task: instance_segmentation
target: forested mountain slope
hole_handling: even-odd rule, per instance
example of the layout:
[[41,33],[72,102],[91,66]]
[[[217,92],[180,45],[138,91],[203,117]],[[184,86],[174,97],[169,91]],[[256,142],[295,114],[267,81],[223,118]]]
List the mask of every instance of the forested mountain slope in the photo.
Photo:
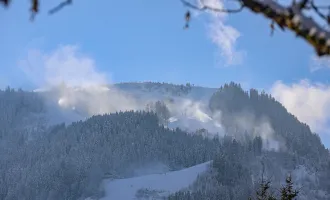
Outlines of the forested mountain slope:
[[278,102],[272,97],[264,92],[258,93],[258,90],[252,89],[248,92],[244,91],[238,84],[230,83],[231,84],[226,84],[217,91],[213,95],[210,99],[209,104],[210,109],[214,112],[221,111],[222,113],[221,123],[225,126],[228,132],[233,132],[230,134],[235,134],[233,131],[234,126],[236,132],[244,132],[243,128],[247,128],[237,123],[237,118],[246,113],[254,117],[256,121],[265,120],[270,124],[273,133],[273,137],[278,139],[282,143],[282,148],[287,152],[294,153],[309,160],[313,163],[324,163],[328,161],[323,159],[328,157],[329,153],[325,148],[317,134],[312,133],[308,125],[300,122],[296,117],[291,114]]
[[[0,199],[8,200],[21,199],[48,199],[80,199],[92,196],[98,198],[102,196],[99,187],[103,178],[110,177],[117,179],[134,177],[136,169],[144,168],[151,165],[164,165],[170,170],[179,170],[212,160],[211,168],[190,187],[169,197],[171,199],[246,199],[254,194],[263,168],[265,177],[272,178],[274,189],[279,187],[288,173],[293,174],[294,181],[299,187],[308,188],[303,190],[298,199],[329,199],[330,185],[330,171],[329,152],[322,144],[318,135],[312,133],[307,125],[300,122],[272,97],[264,93],[259,93],[255,90],[245,91],[236,83],[227,84],[219,89],[197,87],[189,84],[180,86],[171,84],[151,83],[122,83],[94,92],[82,89],[72,89],[54,93],[52,91],[36,92],[15,91],[9,88],[0,92],[0,105],[2,109],[0,116],[1,131],[0,154]],[[85,120],[64,124],[50,125],[49,121],[61,108],[61,116],[71,112],[78,113]],[[184,131],[175,127],[191,128]],[[50,102],[45,96],[55,98]],[[101,97],[106,97],[104,101],[96,100]],[[112,97],[118,101],[108,102]],[[135,108],[126,111],[122,108]],[[88,112],[97,109],[96,113]],[[184,122],[188,124],[180,126]]]
[[[321,142],[319,136],[313,133],[307,125],[300,122],[272,97],[264,92],[260,93],[252,88],[249,92],[243,90],[239,84],[231,83],[226,84],[213,94],[209,102],[209,108],[214,113],[220,112],[222,117],[219,119],[229,137],[225,136],[222,143],[223,147],[221,153],[216,156],[213,163],[213,169],[202,177],[193,185],[191,189],[177,193],[171,196],[170,199],[246,199],[249,195],[253,196],[258,178],[260,178],[263,170],[265,177],[271,178],[275,194],[283,182],[285,176],[289,173],[293,175],[296,181],[296,187],[303,188],[298,199],[328,199],[330,177],[329,152]],[[277,143],[272,145],[268,143]]]
[[219,150],[219,141],[206,139],[199,135],[191,136],[179,130],[170,130],[158,125],[158,119],[155,114],[143,112],[127,112],[93,117],[84,122],[76,122],[66,127],[64,124],[54,126],[34,140],[11,149],[0,159],[1,174],[0,185],[1,199],[77,199],[82,196],[88,197],[96,191],[103,177],[107,174],[111,174],[117,177],[129,177],[133,175],[134,168],[141,167],[150,163],[161,163],[167,165],[172,170],[187,167],[210,160]]

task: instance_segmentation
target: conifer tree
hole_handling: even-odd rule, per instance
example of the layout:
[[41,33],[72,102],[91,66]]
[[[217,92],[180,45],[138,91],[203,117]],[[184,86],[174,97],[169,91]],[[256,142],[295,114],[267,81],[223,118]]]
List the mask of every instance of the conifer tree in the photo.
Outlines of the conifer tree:
[[293,184],[291,175],[290,175],[288,176],[287,176],[286,180],[286,184],[285,186],[281,188],[280,193],[281,191],[281,200],[294,200],[298,195],[299,191],[298,191],[294,189],[293,188]]

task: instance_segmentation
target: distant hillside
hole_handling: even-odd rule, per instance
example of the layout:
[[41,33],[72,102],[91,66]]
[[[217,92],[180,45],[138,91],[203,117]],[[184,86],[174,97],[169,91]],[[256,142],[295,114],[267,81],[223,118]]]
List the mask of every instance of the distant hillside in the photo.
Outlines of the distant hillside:
[[[296,187],[301,189],[300,194],[297,199],[303,200],[316,199],[329,199],[330,185],[329,179],[330,165],[329,152],[324,146],[317,135],[312,133],[307,125],[298,121],[296,117],[291,114],[278,102],[268,94],[252,89],[248,92],[243,90],[239,84],[231,83],[223,86],[212,95],[209,102],[209,107],[212,113],[221,113],[221,118],[219,118],[228,136],[224,136],[222,152],[214,158],[213,167],[213,171],[200,177],[192,187],[191,189],[178,192],[170,196],[169,200],[202,199],[247,199],[248,196],[253,196],[252,188],[257,186],[256,181],[261,175],[262,167],[265,171],[264,176],[271,178],[274,195],[279,196],[277,192],[283,181],[280,177],[284,177],[289,173],[293,175],[296,182]],[[255,185],[252,187],[247,187],[247,185]],[[271,146],[276,148],[268,148]]]
[[[322,144],[318,135],[312,133],[307,125],[300,122],[278,102],[268,94],[256,90],[244,91],[238,84],[232,83],[224,85],[218,89],[198,87],[190,85],[178,85],[155,83],[121,83],[116,85],[87,88],[77,88],[63,87],[35,92],[27,92],[20,90],[7,89],[0,92],[0,122],[2,126],[0,142],[0,199],[9,200],[19,199],[52,200],[62,199],[75,200],[93,196],[100,199],[99,187],[103,178],[132,178],[136,176],[136,170],[154,165],[163,166],[169,170],[179,170],[212,160],[211,168],[197,178],[196,182],[184,190],[171,195],[169,199],[212,199],[245,200],[255,192],[263,168],[267,177],[272,178],[272,183],[275,190],[281,185],[286,175],[291,172],[298,187],[308,188],[300,193],[299,200],[319,199],[324,200],[329,199],[330,187],[330,165],[329,152]],[[52,123],[48,122],[56,118]]]
[[270,95],[263,92],[260,93],[256,90],[251,88],[249,92],[243,90],[238,84],[230,83],[231,84],[226,84],[213,94],[209,102],[209,106],[212,112],[222,111],[221,123],[230,131],[232,127],[238,127],[235,131],[243,132],[247,130],[238,129],[246,127],[240,127],[235,119],[247,112],[258,121],[264,119],[269,122],[273,131],[274,135],[283,141],[286,151],[297,154],[309,160],[313,163],[325,163],[329,160],[325,160],[330,153],[325,148],[317,134],[312,133],[308,125],[300,122],[295,116],[291,114],[277,101]]
[[89,196],[96,192],[103,177],[107,174],[123,177],[133,176],[134,168],[140,168],[151,163],[161,163],[168,166],[170,170],[180,169],[208,161],[219,152],[220,142],[216,140],[208,140],[199,135],[192,136],[187,134],[179,129],[172,131],[158,125],[158,120],[155,114],[143,112],[125,112],[93,117],[84,122],[76,122],[69,126],[57,125],[44,132],[37,138],[25,144],[20,144],[5,151],[1,151],[0,170],[0,199],[6,200],[17,199],[33,199],[37,200],[52,199],[76,199]]
[[210,88],[198,86],[188,83],[179,85],[167,83],[151,82],[131,82],[127,83],[122,83],[114,84],[115,87],[119,89],[128,93],[142,97],[148,97],[152,99],[162,97],[183,97],[195,100],[208,100],[213,93],[218,89],[214,88]]

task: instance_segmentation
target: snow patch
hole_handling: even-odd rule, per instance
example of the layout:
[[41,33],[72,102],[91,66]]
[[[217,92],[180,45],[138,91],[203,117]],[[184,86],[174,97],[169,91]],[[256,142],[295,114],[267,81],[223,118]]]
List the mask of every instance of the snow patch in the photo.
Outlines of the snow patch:
[[146,199],[150,198],[155,199],[164,197],[188,187],[197,179],[198,175],[206,171],[211,161],[178,171],[159,174],[154,174],[132,178],[111,180],[104,180],[105,197],[104,197],[99,200],[132,200],[137,199],[138,196],[141,199]]

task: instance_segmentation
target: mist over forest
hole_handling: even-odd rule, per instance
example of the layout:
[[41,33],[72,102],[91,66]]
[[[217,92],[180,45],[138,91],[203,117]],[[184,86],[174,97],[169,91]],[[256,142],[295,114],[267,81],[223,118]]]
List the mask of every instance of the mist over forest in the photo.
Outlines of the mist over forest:
[[[9,88],[0,91],[0,104],[2,112],[0,116],[1,131],[0,156],[0,199],[8,200],[21,199],[49,200],[62,199],[113,199],[115,195],[111,187],[116,187],[118,181],[134,181],[121,193],[131,191],[135,198],[146,199],[150,198],[187,199],[247,199],[254,196],[259,186],[261,176],[269,178],[272,184],[271,190],[276,193],[283,184],[287,175],[291,173],[295,188],[308,188],[300,191],[298,199],[328,199],[330,171],[329,152],[323,145],[319,136],[311,131],[308,125],[301,122],[269,94],[252,89],[246,91],[238,84],[231,82],[218,88],[205,88],[190,84],[178,85],[166,83],[148,82],[136,83],[132,82],[90,87],[72,87],[65,85],[31,92]],[[184,175],[196,178],[169,191],[141,187],[132,191],[132,184],[147,184],[143,177],[160,174],[171,176],[174,172],[179,181],[180,174],[188,173],[190,168],[191,175]],[[208,163],[205,169],[197,173],[194,167],[204,163]],[[160,184],[171,185],[175,180],[163,180]],[[140,177],[140,182],[133,178]]]

